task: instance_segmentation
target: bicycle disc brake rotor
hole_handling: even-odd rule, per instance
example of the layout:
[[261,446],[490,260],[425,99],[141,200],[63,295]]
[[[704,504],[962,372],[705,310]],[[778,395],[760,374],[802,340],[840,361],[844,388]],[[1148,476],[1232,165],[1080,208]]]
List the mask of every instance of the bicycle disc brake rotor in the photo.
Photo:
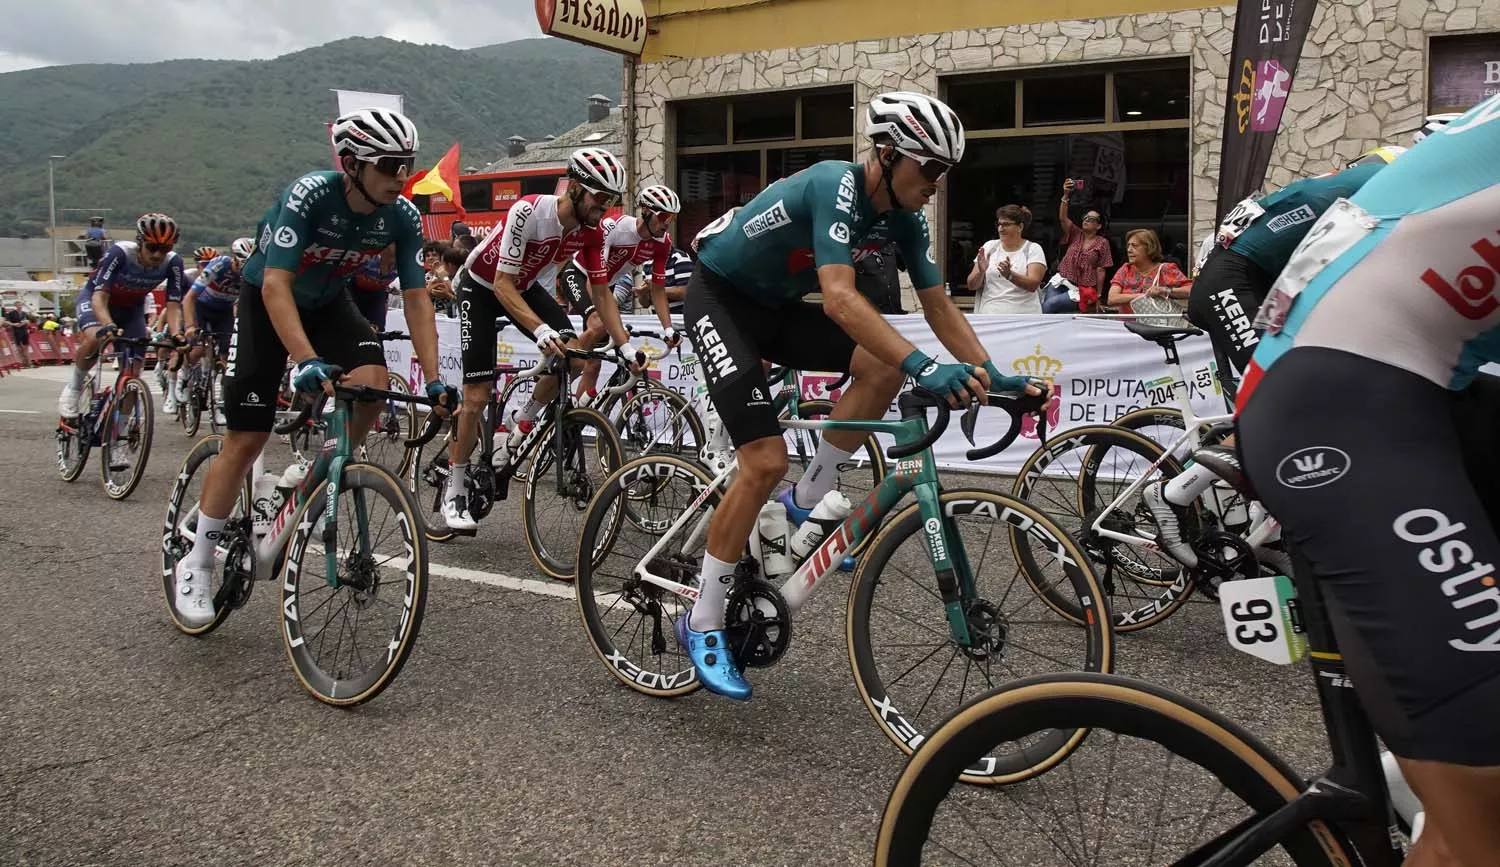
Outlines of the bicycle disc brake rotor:
[[784,599],[774,586],[759,577],[738,582],[727,598],[726,629],[729,643],[739,667],[767,667],[779,661],[789,646],[791,635],[791,613]]
[[1002,656],[1007,642],[1008,627],[998,607],[987,600],[977,599],[969,603],[966,612],[966,620],[971,642],[969,646],[961,648],[965,655],[974,660],[982,660]]
[[366,609],[375,603],[380,583],[374,556],[367,553],[351,553],[346,557],[339,581],[341,586],[350,590],[353,603],[357,608]]

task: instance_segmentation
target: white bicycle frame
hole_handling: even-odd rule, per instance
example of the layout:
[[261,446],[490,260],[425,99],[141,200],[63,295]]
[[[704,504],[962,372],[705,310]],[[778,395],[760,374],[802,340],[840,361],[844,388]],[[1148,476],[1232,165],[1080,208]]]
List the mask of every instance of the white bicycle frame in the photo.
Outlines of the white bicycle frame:
[[[1090,530],[1099,537],[1153,550],[1161,550],[1156,541],[1142,536],[1115,532],[1104,527],[1105,520],[1145,486],[1168,457],[1182,462],[1202,447],[1202,431],[1207,427],[1234,419],[1232,412],[1198,416],[1191,403],[1186,379],[1175,349],[1169,353],[1167,364],[1171,379],[1170,386],[1183,419],[1184,429],[1155,461],[1102,511]],[[1243,537],[1252,549],[1258,549],[1280,536],[1280,524],[1256,503],[1258,514]],[[1206,497],[1215,489],[1211,488],[1199,497],[1207,503]]]

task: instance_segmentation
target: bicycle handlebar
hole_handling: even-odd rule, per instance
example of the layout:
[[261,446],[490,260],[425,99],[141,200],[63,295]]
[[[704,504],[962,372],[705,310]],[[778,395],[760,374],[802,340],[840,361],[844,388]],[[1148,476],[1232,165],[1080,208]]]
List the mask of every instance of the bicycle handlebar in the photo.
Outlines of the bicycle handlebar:
[[935,422],[921,440],[911,444],[891,446],[887,453],[891,459],[898,460],[926,450],[932,446],[942,435],[950,420],[951,409],[945,399],[925,388],[917,387],[900,396],[898,404],[902,417],[906,418],[921,414],[927,408],[935,408],[939,410]]
[[[1047,427],[1046,410],[1053,398],[1049,390],[1037,395],[1031,395],[1024,392],[992,392],[987,395],[987,405],[1004,409],[1011,417],[1009,428],[1001,438],[991,445],[970,450],[965,454],[968,461],[977,461],[985,459],[1003,451],[1011,445],[1020,433],[1024,417],[1034,413],[1040,441],[1045,442],[1047,438]],[[974,403],[965,413],[961,421],[961,428],[970,445],[974,443],[974,433],[980,404]]]
[[[349,385],[338,383],[335,379],[344,372],[336,365],[329,368],[334,378],[333,389],[335,398],[344,400],[374,402],[384,400],[393,400],[406,403],[413,403],[435,408],[440,405],[438,401],[421,394],[383,389],[361,385]],[[303,410],[294,422],[278,427],[287,432],[302,425],[312,418],[321,416],[329,396],[327,392],[320,388],[317,400],[304,406]],[[415,438],[403,440],[404,448],[414,448],[426,444],[436,435],[445,419],[436,412],[429,413],[423,431]],[[448,407],[450,414],[458,407]]]

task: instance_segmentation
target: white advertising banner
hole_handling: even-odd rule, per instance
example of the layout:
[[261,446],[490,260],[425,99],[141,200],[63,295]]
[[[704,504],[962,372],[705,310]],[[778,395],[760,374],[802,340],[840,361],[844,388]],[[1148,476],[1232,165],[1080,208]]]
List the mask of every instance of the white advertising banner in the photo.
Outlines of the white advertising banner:
[[403,97],[399,94],[382,93],[339,89],[333,89],[337,96],[339,116],[361,109],[374,108],[390,110],[399,113],[403,112]]
[[[970,322],[1002,372],[1050,378],[1059,399],[1049,414],[1049,434],[1084,424],[1109,422],[1130,410],[1155,405],[1176,405],[1162,348],[1127,331],[1119,321],[1056,316],[973,315]],[[1014,473],[1038,445],[1037,433],[1029,418],[1019,438],[1007,450],[981,463],[968,463],[964,453],[970,449],[955,417],[934,451],[945,468]],[[1219,392],[1210,342],[1204,335],[1179,342],[1182,367],[1192,404],[1200,414],[1224,413],[1226,407]],[[645,351],[653,357],[651,375],[683,394],[690,391],[695,376],[659,343],[645,340]],[[461,384],[458,320],[439,317],[438,326],[443,380],[455,385]],[[530,365],[539,358],[537,347],[511,326],[498,337],[498,363],[500,367]],[[921,315],[887,317],[900,333],[931,356],[949,359]],[[407,341],[386,345],[387,364],[392,370],[405,372],[414,389],[420,386],[420,372]],[[982,410],[974,441],[981,446],[997,441],[1008,427],[1010,417],[998,409]],[[804,398],[830,397],[825,387],[839,378],[838,374],[809,373],[801,378]],[[626,322],[652,331],[660,328],[655,316],[626,316]],[[392,310],[386,326],[393,330],[405,329],[400,311]],[[893,404],[888,417],[897,417]]]

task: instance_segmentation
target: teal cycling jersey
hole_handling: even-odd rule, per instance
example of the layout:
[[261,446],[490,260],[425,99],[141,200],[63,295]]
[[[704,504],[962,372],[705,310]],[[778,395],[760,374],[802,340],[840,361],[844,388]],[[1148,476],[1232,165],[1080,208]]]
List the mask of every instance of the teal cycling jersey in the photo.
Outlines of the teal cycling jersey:
[[1500,175],[1500,97],[1494,96],[1417,144],[1362,187],[1348,202],[1337,203],[1318,221],[1273,288],[1262,311],[1271,310],[1269,329],[1261,340],[1245,381],[1251,385],[1292,347],[1313,346],[1337,349],[1404,369],[1452,390],[1467,387],[1482,364],[1500,360]]
[[300,310],[319,309],[340,295],[363,265],[379,259],[383,248],[394,242],[401,289],[422,289],[426,283],[420,254],[423,241],[419,211],[404,197],[364,215],[349,208],[339,171],[309,172],[285,188],[257,226],[257,248],[243,268],[243,282],[257,288],[262,286],[266,267],[294,272],[293,295]]
[[768,307],[778,307],[820,289],[816,269],[826,265],[850,265],[894,240],[906,263],[913,283],[920,290],[941,284],[924,213],[899,210],[877,213],[865,189],[864,166],[842,161],[823,161],[770,185],[744,206],[726,215],[699,235],[699,261],[748,297]]
[[1228,249],[1247,258],[1272,277],[1278,274],[1316,221],[1336,199],[1350,197],[1386,165],[1379,163],[1352,167],[1335,173],[1298,180],[1256,202],[1266,212],[1259,217],[1234,240]]

